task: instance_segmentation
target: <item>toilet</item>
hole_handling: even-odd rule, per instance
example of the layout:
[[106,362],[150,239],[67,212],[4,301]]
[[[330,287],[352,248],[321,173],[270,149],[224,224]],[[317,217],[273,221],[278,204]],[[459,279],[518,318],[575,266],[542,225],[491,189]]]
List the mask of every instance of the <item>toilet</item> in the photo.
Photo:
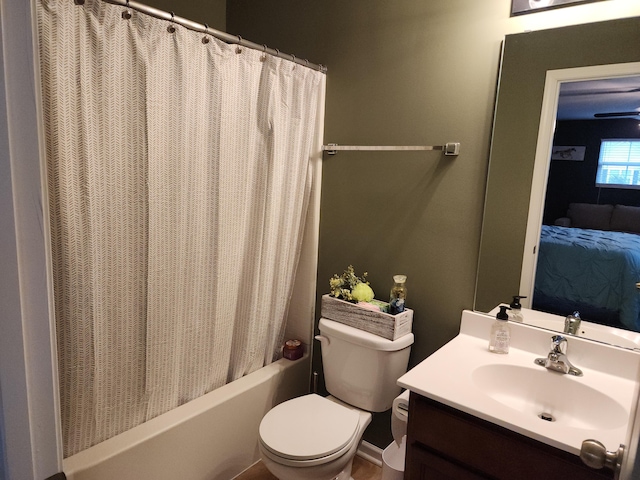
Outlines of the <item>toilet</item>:
[[392,341],[338,322],[322,318],[319,323],[320,335],[316,336],[321,345],[325,384],[330,396],[322,397],[316,394],[308,394],[279,404],[265,415],[259,427],[259,448],[262,461],[269,471],[280,480],[350,480],[352,462],[366,428],[371,421],[372,412],[382,412],[391,408],[395,398],[401,393],[401,387],[397,386],[397,379],[406,372],[410,351],[414,338],[411,333]]

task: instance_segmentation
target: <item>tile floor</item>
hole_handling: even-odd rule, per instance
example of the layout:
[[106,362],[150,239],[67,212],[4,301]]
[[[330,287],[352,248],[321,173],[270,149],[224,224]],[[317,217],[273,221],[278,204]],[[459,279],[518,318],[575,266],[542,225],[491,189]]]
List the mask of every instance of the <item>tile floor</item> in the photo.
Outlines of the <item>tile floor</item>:
[[[382,475],[381,468],[374,464],[356,455],[353,465],[352,472],[352,476],[354,480],[380,480]],[[251,468],[235,478],[235,480],[277,480],[277,478],[271,474],[260,461]]]

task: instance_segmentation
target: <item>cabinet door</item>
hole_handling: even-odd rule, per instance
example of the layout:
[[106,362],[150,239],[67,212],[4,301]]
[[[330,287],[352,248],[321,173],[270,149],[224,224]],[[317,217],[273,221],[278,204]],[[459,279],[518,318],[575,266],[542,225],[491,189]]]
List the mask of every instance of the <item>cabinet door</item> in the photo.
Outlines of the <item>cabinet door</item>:
[[486,480],[486,477],[478,475],[468,470],[446,460],[432,453],[415,442],[409,448],[408,454],[410,458],[407,462],[404,480]]
[[[496,480],[540,480],[544,479],[581,480],[613,480],[613,473],[609,470],[593,470],[584,465],[577,456],[542,443],[499,426],[421,396],[412,393],[409,405],[407,440],[407,463],[414,462],[412,450],[418,445],[439,460],[446,460],[463,470],[480,476],[475,478],[490,478]],[[407,477],[408,479],[425,478],[419,475]]]

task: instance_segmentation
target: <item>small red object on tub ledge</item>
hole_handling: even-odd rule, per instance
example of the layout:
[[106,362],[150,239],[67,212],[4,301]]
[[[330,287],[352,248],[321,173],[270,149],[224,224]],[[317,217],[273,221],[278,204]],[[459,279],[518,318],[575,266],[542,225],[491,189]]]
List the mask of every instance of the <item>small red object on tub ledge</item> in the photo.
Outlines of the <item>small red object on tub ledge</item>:
[[293,340],[287,340],[283,348],[283,357],[292,360],[297,360],[303,356],[303,346],[299,340],[291,339]]

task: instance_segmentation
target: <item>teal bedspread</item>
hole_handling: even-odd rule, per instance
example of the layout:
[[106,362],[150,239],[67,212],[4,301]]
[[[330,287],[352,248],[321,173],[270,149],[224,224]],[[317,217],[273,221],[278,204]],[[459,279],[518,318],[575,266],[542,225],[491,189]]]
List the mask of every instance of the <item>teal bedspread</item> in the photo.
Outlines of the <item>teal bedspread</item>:
[[565,303],[578,305],[583,304],[618,312],[620,322],[629,329],[640,331],[640,292],[636,286],[640,279],[640,235],[618,232],[593,230],[543,225],[539,249],[534,295],[542,294],[548,297],[561,298]]

